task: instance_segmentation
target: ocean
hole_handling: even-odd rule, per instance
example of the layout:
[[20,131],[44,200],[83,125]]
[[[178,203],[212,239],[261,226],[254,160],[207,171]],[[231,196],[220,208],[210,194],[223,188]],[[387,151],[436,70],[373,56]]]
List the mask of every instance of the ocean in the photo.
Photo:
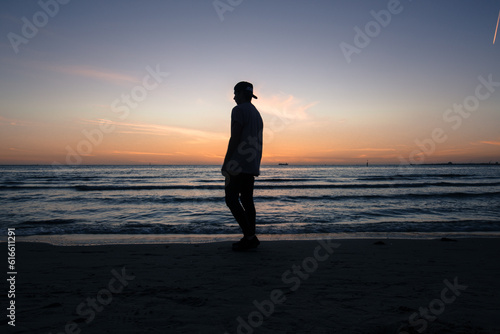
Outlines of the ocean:
[[[256,180],[254,193],[257,212],[257,233],[268,235],[294,235],[339,234],[366,235],[373,232],[379,235],[441,233],[498,235],[500,231],[500,165],[427,165],[405,166],[290,166],[263,166]],[[218,166],[63,166],[56,169],[50,166],[0,166],[0,202],[2,230],[15,227],[17,236],[52,235],[161,235],[206,236],[241,234],[224,201],[224,180]]]

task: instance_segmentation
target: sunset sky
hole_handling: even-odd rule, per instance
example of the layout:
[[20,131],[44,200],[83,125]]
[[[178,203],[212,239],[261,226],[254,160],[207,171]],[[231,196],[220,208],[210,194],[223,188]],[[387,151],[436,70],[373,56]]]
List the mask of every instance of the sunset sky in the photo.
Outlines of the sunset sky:
[[253,101],[263,116],[265,126],[263,164],[286,162],[293,164],[379,164],[500,161],[500,41],[493,42],[500,6],[497,0],[389,0],[380,1],[340,0],[295,1],[285,0],[163,0],[153,1],[53,0],[27,1],[7,0],[1,2],[0,83],[0,164],[221,164],[227,147],[234,85],[243,80],[252,82],[258,99]]

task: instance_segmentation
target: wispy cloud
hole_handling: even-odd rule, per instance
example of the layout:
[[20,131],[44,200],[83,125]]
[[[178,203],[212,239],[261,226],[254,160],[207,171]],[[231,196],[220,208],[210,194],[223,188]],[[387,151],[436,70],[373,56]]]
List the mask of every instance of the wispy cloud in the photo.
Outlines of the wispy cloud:
[[292,95],[280,94],[269,97],[261,97],[254,103],[259,105],[258,106],[259,111],[265,114],[269,114],[292,120],[304,120],[310,118],[308,113],[310,108],[317,104],[317,102],[307,103],[296,97]]
[[121,73],[111,71],[103,69],[94,68],[87,66],[65,66],[47,65],[47,68],[51,70],[69,75],[79,76],[110,82],[118,84],[123,83],[134,83],[138,84],[141,83],[141,79],[133,76]]
[[111,122],[107,120],[84,120],[85,123],[99,124],[105,122],[116,126],[115,132],[119,133],[132,134],[153,135],[164,136],[173,134],[177,134],[189,138],[189,143],[194,142],[200,142],[224,140],[228,140],[227,134],[180,127],[168,126],[164,125],[140,123]]
[[0,125],[7,126],[39,126],[42,124],[29,121],[18,119],[9,118],[1,116],[0,117]]
[[9,147],[8,150],[12,152],[16,152],[29,153],[34,153],[38,151],[34,150],[20,149],[19,148]]
[[485,144],[493,145],[498,146],[500,146],[500,141],[480,141],[480,143]]
[[350,151],[355,151],[372,152],[381,152],[396,151],[396,149],[392,148],[359,148],[357,149],[350,149]]
[[89,78],[102,81],[109,82],[116,84],[129,84],[131,83],[138,84],[142,83],[142,77],[140,77],[124,73],[108,70],[110,69],[101,68],[85,65],[62,65],[39,61],[24,60],[20,60],[13,58],[2,58],[2,62],[8,65],[36,70],[46,71],[60,73],[67,75],[79,77]]
[[393,152],[398,151],[394,148],[347,148],[349,149],[343,148],[340,148],[336,149],[329,149],[323,150],[320,152],[327,153],[337,153],[354,152],[352,151],[361,152],[368,152],[366,153],[373,152]]
[[116,150],[111,152],[112,154],[123,155],[145,155],[164,156],[173,156],[177,154],[171,153],[166,153],[150,152],[146,152],[128,151],[118,151]]

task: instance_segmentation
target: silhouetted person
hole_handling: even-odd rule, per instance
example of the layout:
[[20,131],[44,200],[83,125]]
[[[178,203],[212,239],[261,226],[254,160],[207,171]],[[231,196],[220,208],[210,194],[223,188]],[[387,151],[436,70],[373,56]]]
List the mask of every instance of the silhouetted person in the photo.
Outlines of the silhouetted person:
[[258,99],[253,93],[253,84],[246,82],[239,82],[234,88],[234,99],[237,105],[232,109],[231,118],[231,134],[227,151],[221,171],[225,178],[225,201],[242,230],[244,236],[240,241],[233,244],[233,250],[241,251],[257,247],[260,243],[256,235],[256,212],[253,197],[254,184],[255,176],[260,175],[260,166],[262,151],[263,122],[259,112],[251,102],[253,98]]

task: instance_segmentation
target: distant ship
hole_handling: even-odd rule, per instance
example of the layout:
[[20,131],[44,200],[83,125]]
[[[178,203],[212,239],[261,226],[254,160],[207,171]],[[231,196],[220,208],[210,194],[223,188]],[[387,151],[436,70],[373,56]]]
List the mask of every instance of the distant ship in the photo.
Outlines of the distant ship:
[[284,166],[288,166],[288,163],[280,163],[277,165]]

